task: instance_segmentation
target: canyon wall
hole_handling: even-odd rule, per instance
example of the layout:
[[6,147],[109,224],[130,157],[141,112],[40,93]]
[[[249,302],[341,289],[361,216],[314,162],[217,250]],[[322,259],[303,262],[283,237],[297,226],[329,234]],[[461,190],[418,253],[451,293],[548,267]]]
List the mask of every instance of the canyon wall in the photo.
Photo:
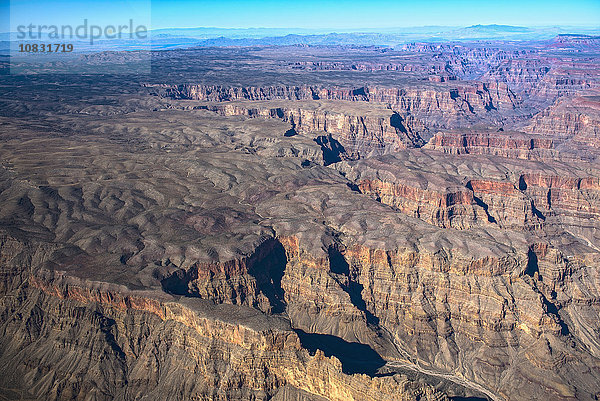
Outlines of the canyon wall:
[[[102,400],[152,398],[215,400],[236,399],[268,400],[280,393],[288,396],[303,393],[306,400],[429,400],[444,401],[447,397],[426,384],[414,382],[399,374],[383,377],[372,377],[362,374],[345,374],[339,360],[318,350],[311,356],[285,319],[268,316],[249,308],[220,305],[194,298],[178,299],[159,292],[131,290],[127,287],[79,279],[62,273],[35,268],[31,255],[48,256],[44,244],[25,243],[5,234],[2,238],[2,340],[1,357],[3,361],[1,385],[4,390],[13,389],[15,396],[42,398],[50,400],[85,399]],[[27,272],[15,265],[30,262]]]

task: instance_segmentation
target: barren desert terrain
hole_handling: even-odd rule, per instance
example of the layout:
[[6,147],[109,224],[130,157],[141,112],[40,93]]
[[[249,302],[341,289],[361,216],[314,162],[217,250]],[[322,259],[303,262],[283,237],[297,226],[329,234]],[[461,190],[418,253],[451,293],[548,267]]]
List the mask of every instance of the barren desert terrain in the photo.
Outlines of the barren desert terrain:
[[[563,35],[549,41],[507,42],[415,43],[396,47],[358,46],[303,46],[203,47],[152,52],[152,75],[135,74],[135,54],[103,53],[84,56],[87,63],[117,64],[131,74],[68,74],[2,75],[0,89],[0,399],[87,400],[515,400],[598,400],[600,391],[600,38]],[[67,61],[55,68],[78,68]]]

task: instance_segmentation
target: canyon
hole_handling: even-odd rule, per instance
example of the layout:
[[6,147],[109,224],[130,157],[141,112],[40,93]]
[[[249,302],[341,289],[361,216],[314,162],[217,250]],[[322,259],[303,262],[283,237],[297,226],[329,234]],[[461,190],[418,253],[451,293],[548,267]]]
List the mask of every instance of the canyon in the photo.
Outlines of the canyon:
[[[70,74],[8,75],[9,63],[0,61],[0,161],[0,396],[10,400],[251,400],[308,401],[339,400],[598,400],[600,389],[600,46],[594,37],[561,35],[549,41],[507,42],[413,43],[395,47],[361,46],[303,46],[214,47],[153,51],[152,74]],[[124,55],[107,53],[87,56],[103,63],[123,63]]]

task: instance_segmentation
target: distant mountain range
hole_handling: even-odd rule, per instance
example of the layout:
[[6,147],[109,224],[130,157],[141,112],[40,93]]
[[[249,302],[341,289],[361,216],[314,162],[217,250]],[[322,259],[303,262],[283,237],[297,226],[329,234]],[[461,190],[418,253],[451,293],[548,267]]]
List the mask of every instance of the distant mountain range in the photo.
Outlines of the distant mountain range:
[[[432,42],[494,40],[525,41],[536,40],[549,40],[563,34],[600,35],[600,27],[562,26],[528,27],[493,24],[495,25],[475,25],[467,27],[435,26],[400,28],[355,29],[347,30],[287,28],[213,28],[209,27],[156,29],[151,31],[151,47],[158,50],[163,49],[184,48],[198,46],[202,47],[253,46],[320,45],[395,46],[412,42]],[[148,48],[150,43],[130,40],[100,40],[91,45],[82,41],[76,43],[77,51],[88,52],[104,50],[130,50],[143,47]],[[7,53],[9,46],[9,41],[17,39],[16,33],[2,33],[0,37],[0,52]]]
[[488,40],[549,40],[560,34],[573,33],[595,35],[600,34],[600,27],[577,27],[563,26],[541,27],[527,27],[503,25],[475,25],[467,27],[432,26],[428,27],[349,30],[336,30],[280,29],[259,28],[241,29],[202,28],[180,29],[160,29],[152,31],[154,48],[164,48],[186,46],[190,43],[177,43],[183,39],[191,41],[197,40],[195,46],[254,46],[277,45],[296,45],[300,44],[315,45],[375,45],[392,46],[416,41],[428,42]]

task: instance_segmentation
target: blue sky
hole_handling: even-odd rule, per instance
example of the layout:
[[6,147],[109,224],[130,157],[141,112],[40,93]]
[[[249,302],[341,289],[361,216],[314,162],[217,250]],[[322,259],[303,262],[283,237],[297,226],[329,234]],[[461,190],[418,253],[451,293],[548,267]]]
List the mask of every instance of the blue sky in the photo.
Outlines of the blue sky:
[[542,25],[600,25],[600,0],[543,1],[523,0],[480,0],[442,1],[438,0],[356,1],[345,0],[339,1],[324,0],[286,1],[214,0],[210,1],[174,0],[11,0],[0,0],[0,12],[4,18],[5,29],[9,10],[32,23],[79,24],[85,17],[99,25],[114,24],[135,16],[142,20],[146,18],[150,9],[152,14],[152,28],[183,27],[233,27],[237,28],[260,27],[329,28],[335,29],[404,27],[429,25],[466,26],[475,24]]
[[155,28],[170,27],[176,24],[187,27],[202,26],[235,27],[276,27],[333,28],[397,27],[435,25],[466,26],[476,24],[542,25],[591,24],[600,25],[600,0],[563,0],[527,1],[503,0],[421,1],[417,0],[405,1],[401,0],[389,1],[351,1],[309,0],[294,2],[268,0],[262,1],[239,0],[235,1],[176,1],[154,0],[153,5],[153,24]]

